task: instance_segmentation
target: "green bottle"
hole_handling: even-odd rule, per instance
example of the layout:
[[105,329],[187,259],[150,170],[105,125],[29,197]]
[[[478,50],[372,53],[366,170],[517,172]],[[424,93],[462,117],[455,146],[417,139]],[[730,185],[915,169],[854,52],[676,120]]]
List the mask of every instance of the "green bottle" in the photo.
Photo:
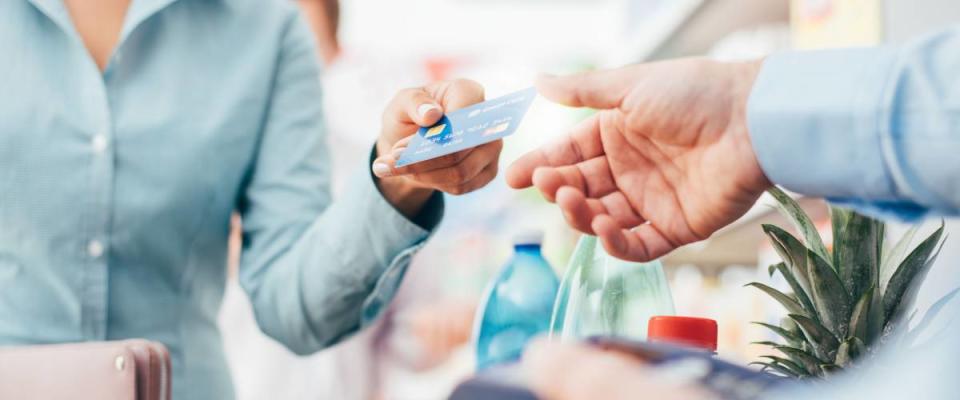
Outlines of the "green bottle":
[[648,321],[655,315],[673,315],[675,311],[672,296],[660,261],[637,263],[620,260],[608,255],[595,236],[582,235],[572,255],[557,295],[551,320],[550,337],[564,341],[598,335],[615,336],[641,340],[646,339]]

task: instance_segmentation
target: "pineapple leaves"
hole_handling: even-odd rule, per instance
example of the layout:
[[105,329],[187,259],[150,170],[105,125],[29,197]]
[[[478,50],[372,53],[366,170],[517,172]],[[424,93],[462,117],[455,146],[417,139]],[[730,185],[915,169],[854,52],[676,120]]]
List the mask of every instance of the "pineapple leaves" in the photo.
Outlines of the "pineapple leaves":
[[833,359],[837,347],[839,343],[838,339],[825,327],[816,321],[805,316],[801,315],[792,314],[788,316],[796,322],[807,339],[807,343],[811,345],[812,349],[817,357],[823,359]]
[[802,243],[787,232],[780,228],[773,225],[766,224],[762,226],[764,231],[771,240],[776,251],[784,261],[790,274],[785,271],[780,271],[791,286],[798,299],[805,306],[809,306],[808,310],[812,312],[815,310],[812,303],[809,298],[811,293],[806,264],[807,264],[807,249]]
[[769,341],[755,341],[750,343],[750,344],[755,345],[759,345],[771,347],[775,346],[780,345],[780,343]]
[[821,367],[820,368],[823,372],[823,376],[825,377],[829,377],[841,371],[842,369],[838,366],[834,364],[823,364],[819,366]]
[[912,227],[898,240],[896,244],[885,251],[882,260],[879,272],[879,285],[881,292],[885,290],[887,284],[897,267],[902,262],[910,244],[919,228],[919,225]]
[[849,328],[851,336],[863,338],[871,338],[875,337],[875,332],[872,332],[871,325],[869,319],[871,315],[870,309],[873,304],[873,296],[875,291],[875,287],[870,287],[861,297],[857,302],[852,311],[849,324]]
[[852,362],[860,357],[864,353],[865,346],[861,340],[855,337],[851,337],[841,343],[838,349],[834,363],[838,366],[843,367],[849,366]]
[[886,286],[882,301],[885,320],[889,324],[908,307],[912,305],[912,298],[917,288],[913,288],[912,293],[907,293],[913,283],[921,281],[936,257],[933,252],[937,247],[944,230],[944,226],[942,222],[940,228],[924,240],[908,255],[894,272]]
[[783,353],[796,363],[802,366],[810,375],[819,375],[820,365],[825,364],[826,362],[811,354],[803,350],[788,346],[775,346],[774,348]]
[[785,279],[793,291],[794,295],[806,312],[805,314],[816,318],[816,309],[806,293],[806,289],[802,287],[795,275],[788,270],[785,264],[781,262],[772,266],[776,270],[778,270]]
[[830,256],[814,224],[796,201],[780,189],[775,186],[766,191],[778,202],[781,213],[789,219],[796,227],[798,231],[802,233],[808,247],[825,260],[831,260]]
[[767,191],[778,201],[780,210],[796,227],[801,236],[794,236],[775,225],[763,225],[763,229],[782,261],[767,267],[771,278],[778,271],[790,287],[790,291],[782,291],[762,283],[747,284],[770,295],[787,310],[788,316],[777,325],[755,322],[782,337],[784,344],[768,340],[752,343],[768,346],[779,351],[781,356],[763,356],[763,360],[753,363],[764,366],[764,370],[792,378],[823,377],[828,378],[873,353],[873,347],[888,339],[910,344],[934,320],[941,309],[960,294],[960,288],[953,290],[936,302],[913,329],[903,335],[891,336],[915,322],[911,315],[909,322],[903,318],[912,307],[919,287],[943,246],[944,224],[910,250],[917,228],[910,229],[892,248],[885,246],[885,224],[847,209],[830,207],[833,233],[833,249],[828,251],[811,220],[794,200],[781,190],[775,187]]
[[853,357],[849,353],[849,342],[845,340],[840,346],[836,355],[835,364],[841,366],[846,366],[852,362]]
[[831,213],[833,233],[833,266],[838,273],[851,298],[859,299],[866,290],[878,281],[883,237],[883,223],[876,220],[842,208],[831,207]]
[[804,377],[810,375],[802,366],[791,360],[786,358],[770,355],[764,355],[760,357],[771,360],[769,363],[763,362],[759,362],[762,364],[774,364],[782,367],[788,370],[787,373],[776,368],[772,368],[779,372],[784,373],[789,376],[798,377]]
[[800,303],[789,296],[767,285],[761,283],[753,282],[744,286],[754,287],[768,294],[776,300],[791,314],[809,315],[807,312]]
[[761,322],[754,322],[752,323],[764,327],[772,331],[778,335],[791,342],[799,342],[803,341],[803,337],[798,334],[775,325],[765,323]]
[[874,277],[875,279],[874,284],[879,285],[878,281],[880,274],[880,269],[882,268],[883,254],[885,249],[886,233],[886,224],[881,221],[875,221],[875,223],[878,227],[877,230],[876,253],[876,260]]
[[807,267],[812,289],[812,297],[822,324],[827,328],[837,337],[846,337],[848,330],[848,324],[851,311],[851,303],[847,293],[835,270],[822,258],[811,250],[808,250],[808,262]]
[[750,362],[749,365],[761,365],[766,369],[770,369],[786,377],[798,377],[800,376],[788,368],[776,362],[758,362]]

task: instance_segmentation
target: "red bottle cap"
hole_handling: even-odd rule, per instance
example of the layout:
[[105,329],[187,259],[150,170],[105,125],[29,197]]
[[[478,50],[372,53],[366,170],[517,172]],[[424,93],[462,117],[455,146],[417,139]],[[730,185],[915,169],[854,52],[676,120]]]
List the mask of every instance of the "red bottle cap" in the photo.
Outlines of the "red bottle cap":
[[703,318],[674,316],[654,316],[649,320],[647,340],[652,341],[659,341],[680,344],[715,351],[717,347],[717,336],[718,326],[715,320]]

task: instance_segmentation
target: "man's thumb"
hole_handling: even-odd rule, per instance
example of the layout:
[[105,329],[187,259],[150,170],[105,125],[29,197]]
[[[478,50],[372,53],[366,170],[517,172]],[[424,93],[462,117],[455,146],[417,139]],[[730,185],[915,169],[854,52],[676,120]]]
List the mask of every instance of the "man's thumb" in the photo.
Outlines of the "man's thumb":
[[573,107],[587,107],[597,109],[611,109],[619,106],[632,84],[622,69],[615,70],[604,70],[585,72],[567,76],[541,75],[536,82],[536,86],[540,94],[554,102]]

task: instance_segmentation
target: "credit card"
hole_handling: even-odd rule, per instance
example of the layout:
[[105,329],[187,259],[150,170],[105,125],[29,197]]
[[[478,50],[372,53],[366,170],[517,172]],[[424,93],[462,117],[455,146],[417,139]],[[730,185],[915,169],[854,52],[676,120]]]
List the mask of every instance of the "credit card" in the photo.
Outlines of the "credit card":
[[420,128],[396,163],[396,168],[432,159],[491,142],[515,133],[536,95],[536,88],[526,89],[457,110],[446,114],[433,126]]

